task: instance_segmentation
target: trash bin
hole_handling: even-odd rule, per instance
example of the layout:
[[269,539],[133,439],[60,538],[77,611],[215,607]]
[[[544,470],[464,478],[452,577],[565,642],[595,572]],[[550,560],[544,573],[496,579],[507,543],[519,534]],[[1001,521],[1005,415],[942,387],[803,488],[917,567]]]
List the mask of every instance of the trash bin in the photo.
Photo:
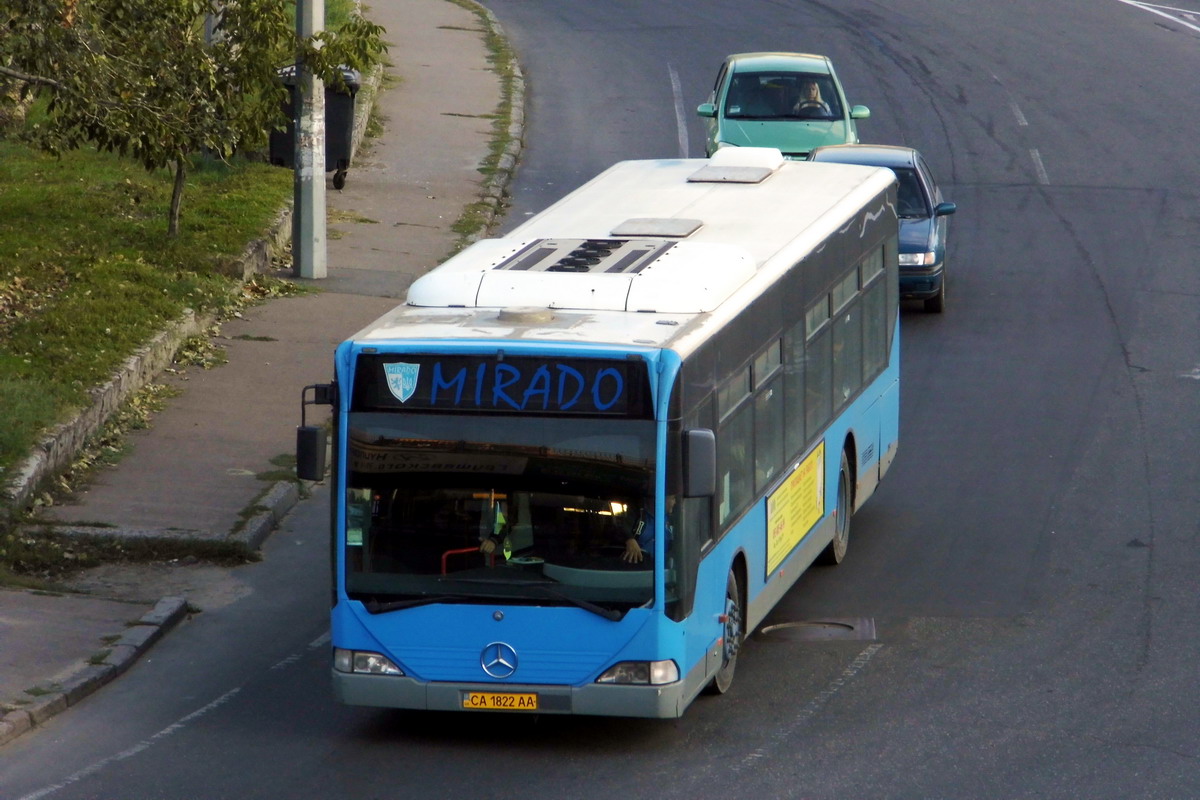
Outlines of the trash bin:
[[[325,172],[334,172],[333,187],[339,190],[344,187],[353,144],[355,97],[361,85],[361,75],[357,70],[342,68],[342,76],[346,85],[343,90],[327,84],[325,88]],[[297,85],[296,66],[279,69],[279,78],[289,89],[288,98],[283,105],[283,110],[287,117],[287,127],[283,130],[271,130],[269,138],[269,160],[273,165],[293,167],[295,159],[294,142],[294,122]]]

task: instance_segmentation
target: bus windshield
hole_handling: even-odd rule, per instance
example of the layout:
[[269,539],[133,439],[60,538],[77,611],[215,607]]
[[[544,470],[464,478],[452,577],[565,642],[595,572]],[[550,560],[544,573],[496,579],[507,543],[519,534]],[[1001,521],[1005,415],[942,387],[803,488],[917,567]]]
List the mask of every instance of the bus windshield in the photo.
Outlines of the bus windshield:
[[580,606],[599,612],[618,612],[653,602],[653,547],[646,528],[651,499],[655,449],[653,421],[616,418],[466,415],[390,412],[362,412],[349,415],[345,549],[346,586],[349,597],[363,601],[369,610],[385,610],[428,602],[458,602]]

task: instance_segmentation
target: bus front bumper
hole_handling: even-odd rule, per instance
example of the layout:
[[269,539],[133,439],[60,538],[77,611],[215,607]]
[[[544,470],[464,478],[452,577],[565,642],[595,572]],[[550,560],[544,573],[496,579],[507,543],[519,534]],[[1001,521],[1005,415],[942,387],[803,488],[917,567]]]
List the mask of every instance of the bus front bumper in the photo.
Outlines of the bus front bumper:
[[654,718],[678,718],[692,697],[685,691],[690,681],[681,681],[661,686],[594,684],[582,686],[512,685],[423,682],[409,677],[350,673],[331,670],[335,698],[346,704],[362,706],[451,711],[470,711],[466,701],[470,693],[501,693],[515,695],[537,695],[536,710],[512,711],[507,713],[574,714],[588,715]]

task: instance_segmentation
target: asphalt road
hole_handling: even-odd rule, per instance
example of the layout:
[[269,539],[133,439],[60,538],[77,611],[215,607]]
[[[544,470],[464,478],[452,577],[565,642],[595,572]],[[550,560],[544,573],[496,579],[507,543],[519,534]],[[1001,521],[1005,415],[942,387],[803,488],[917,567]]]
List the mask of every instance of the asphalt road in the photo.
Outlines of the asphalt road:
[[1180,798],[1200,796],[1200,598],[1198,410],[1200,406],[1200,174],[1199,141],[1200,2],[1181,0],[1194,14],[1112,0],[1007,0],[1003,3],[869,2],[494,0],[489,4],[515,42],[530,84],[527,145],[511,218],[516,223],[617,159],[703,154],[695,111],[725,53],[768,49],[821,51],[833,57],[850,99],[873,110],[860,129],[864,140],[907,144],[922,149],[960,212],[951,220],[950,284],[945,315],[904,312],[901,455],[879,492],[855,519],[847,562],[806,575],[766,623],[856,619],[874,638],[814,641],[783,631],[756,634],[745,648],[732,695],[698,701],[682,720],[669,722],[439,715],[344,708],[330,700],[324,640],[327,594],[295,589],[324,583],[326,497],[302,503],[250,575],[256,600],[243,615],[200,618],[156,648],[150,660],[37,737],[11,784],[30,798],[611,798],[615,797]]

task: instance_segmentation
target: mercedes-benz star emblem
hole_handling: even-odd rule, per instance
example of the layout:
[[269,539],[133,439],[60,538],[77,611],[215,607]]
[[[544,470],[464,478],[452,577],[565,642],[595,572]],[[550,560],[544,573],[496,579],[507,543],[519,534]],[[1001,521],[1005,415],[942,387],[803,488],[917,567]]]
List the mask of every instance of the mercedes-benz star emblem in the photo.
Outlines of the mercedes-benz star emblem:
[[506,643],[495,642],[485,646],[481,654],[481,666],[485,673],[496,679],[505,679],[512,676],[516,670],[518,661],[515,649]]

